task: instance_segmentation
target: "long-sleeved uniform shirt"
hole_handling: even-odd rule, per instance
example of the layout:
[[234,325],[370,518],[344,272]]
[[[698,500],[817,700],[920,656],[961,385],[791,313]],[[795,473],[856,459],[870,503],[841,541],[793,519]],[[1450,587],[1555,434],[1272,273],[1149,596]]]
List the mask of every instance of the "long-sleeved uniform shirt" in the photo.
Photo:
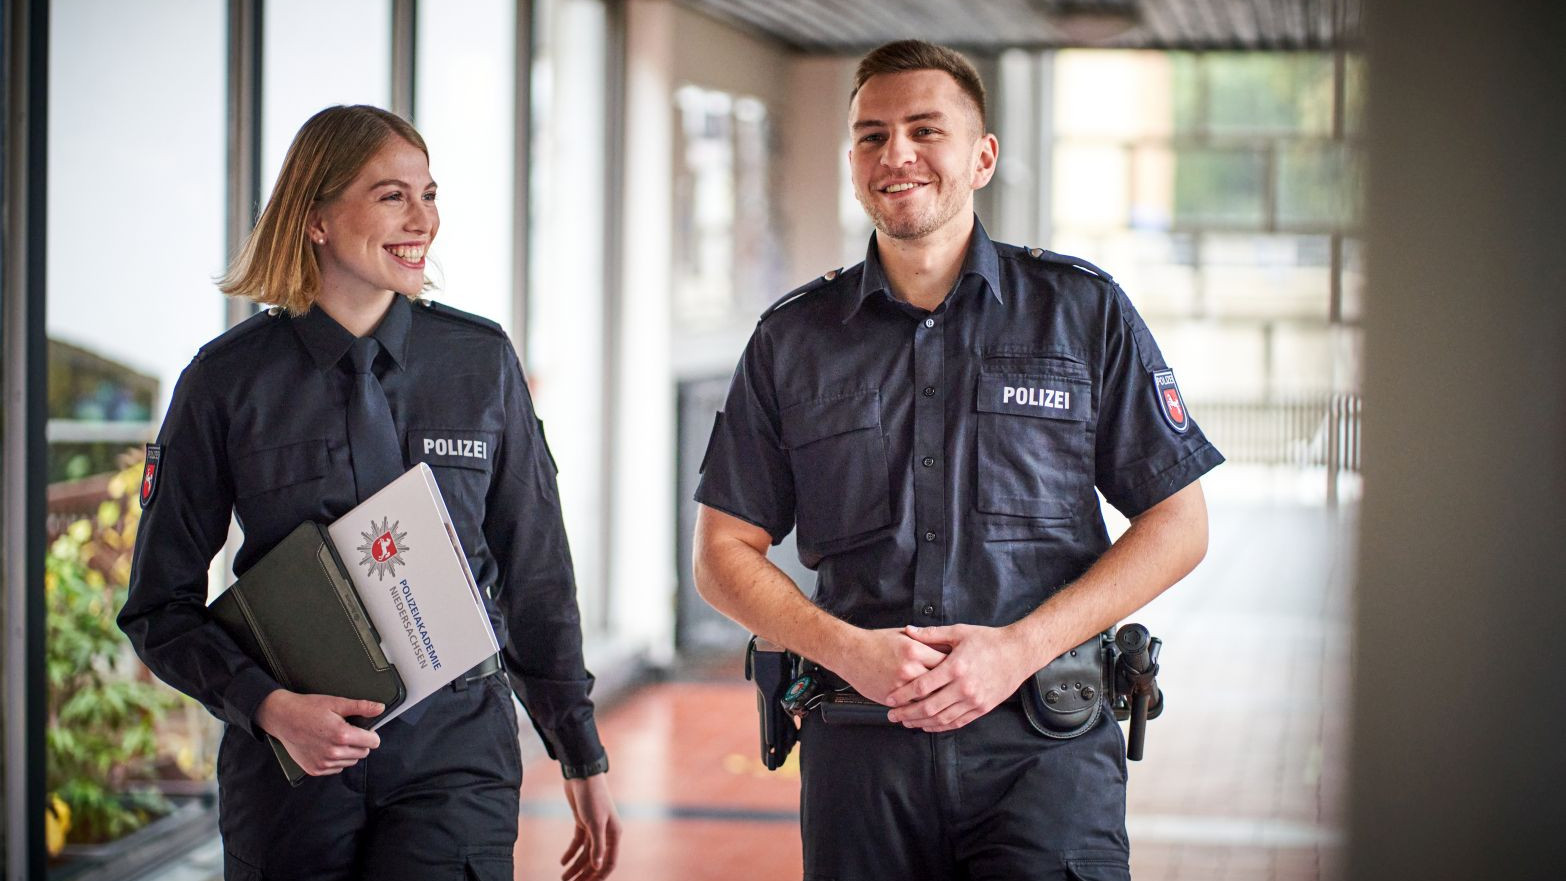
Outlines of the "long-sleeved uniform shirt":
[[[254,713],[278,684],[213,622],[206,609],[208,566],[226,540],[231,512],[245,533],[233,570],[241,574],[302,521],[332,522],[357,504],[347,436],[347,407],[352,383],[347,354],[353,335],[318,308],[300,317],[261,312],[202,347],[177,384],[154,451],[157,468],[147,477],[129,594],[118,620],[142,659],[160,678],[200,701],[219,718],[261,737]],[[442,305],[398,296],[374,333],[383,350],[375,365],[403,445],[405,468],[423,460],[432,468],[477,581],[486,589],[487,604],[512,683],[552,756],[570,778],[607,770],[589,696],[593,678],[583,664],[573,568],[560,511],[554,466],[513,348],[499,325]]]
[[1224,461],[1186,412],[1178,385],[1146,326],[1117,283],[1083,260],[992,242],[976,220],[959,280],[945,301],[928,313],[892,296],[873,237],[864,263],[826,276],[786,296],[762,316],[739,363],[704,459],[696,501],[764,528],[777,543],[796,525],[801,562],[818,571],[815,603],[846,621],[867,628],[966,623],[1001,627],[1023,617],[1093,564],[1110,545],[1095,489],[1127,516],[1138,515]]

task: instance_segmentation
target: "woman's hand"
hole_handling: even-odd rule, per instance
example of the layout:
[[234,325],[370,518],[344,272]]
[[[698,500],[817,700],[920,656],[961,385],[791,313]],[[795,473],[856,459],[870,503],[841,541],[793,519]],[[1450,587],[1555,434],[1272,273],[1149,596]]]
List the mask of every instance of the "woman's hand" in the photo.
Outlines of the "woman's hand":
[[561,876],[564,881],[593,881],[607,877],[616,864],[621,826],[604,773],[582,778],[564,780],[564,790],[575,821],[575,830],[571,842],[560,863],[567,867]]
[[319,776],[337,774],[366,757],[370,750],[380,746],[380,738],[375,732],[357,727],[346,721],[347,716],[375,717],[384,710],[382,703],[315,694],[300,694],[279,688],[267,696],[257,710],[256,719],[260,727],[282,742],[289,754],[308,775]]

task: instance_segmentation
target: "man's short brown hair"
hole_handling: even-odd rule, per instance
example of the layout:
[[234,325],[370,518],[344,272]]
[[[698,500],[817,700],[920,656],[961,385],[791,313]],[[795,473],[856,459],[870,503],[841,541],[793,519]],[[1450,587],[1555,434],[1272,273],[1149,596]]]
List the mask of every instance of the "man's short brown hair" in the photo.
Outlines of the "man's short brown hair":
[[983,83],[973,64],[962,54],[949,48],[920,40],[900,40],[882,45],[862,58],[856,70],[853,89],[850,95],[850,102],[868,80],[876,75],[927,70],[937,70],[949,74],[973,102],[978,113],[979,134],[986,132],[986,98]]

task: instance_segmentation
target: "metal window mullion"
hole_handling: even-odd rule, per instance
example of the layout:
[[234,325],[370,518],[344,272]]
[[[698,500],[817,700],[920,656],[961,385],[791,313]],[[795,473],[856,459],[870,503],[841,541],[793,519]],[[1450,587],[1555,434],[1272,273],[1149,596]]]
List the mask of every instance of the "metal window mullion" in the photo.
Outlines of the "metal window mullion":
[[512,301],[511,305],[512,339],[523,365],[527,365],[527,350],[530,279],[531,187],[530,182],[532,115],[532,66],[536,51],[534,32],[535,5],[533,0],[518,0],[515,10],[514,74],[513,221]]
[[603,252],[607,256],[603,270],[603,385],[600,442],[601,505],[599,559],[603,593],[599,607],[600,620],[596,622],[604,632],[610,631],[615,559],[611,551],[614,539],[614,510],[617,503],[615,442],[620,426],[617,395],[622,362],[623,317],[623,233],[619,219],[624,215],[625,115],[628,40],[626,0],[606,0],[605,98]]
[[390,110],[406,119],[416,120],[417,0],[391,0]]
[[[227,261],[231,261],[254,225],[259,212],[261,191],[260,170],[261,139],[262,57],[264,26],[264,0],[230,0],[228,7],[228,70],[227,193],[225,242]],[[243,298],[230,298],[225,303],[225,326],[233,326],[253,314],[255,305]]]
[[4,661],[5,877],[15,880],[44,877],[47,868],[43,829],[46,762],[44,739],[46,710],[44,574],[45,538],[47,375],[45,314],[47,127],[49,0],[5,3],[3,29],[7,67],[3,205],[5,210],[3,324],[5,340],[4,389],[4,582]]

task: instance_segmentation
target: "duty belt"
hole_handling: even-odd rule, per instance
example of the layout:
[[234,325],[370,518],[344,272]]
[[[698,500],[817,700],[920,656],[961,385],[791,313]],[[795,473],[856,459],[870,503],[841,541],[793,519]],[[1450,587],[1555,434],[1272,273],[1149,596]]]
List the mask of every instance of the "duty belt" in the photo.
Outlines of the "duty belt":
[[454,680],[450,686],[455,690],[460,691],[466,689],[469,684],[496,674],[502,672],[503,666],[500,653],[497,652],[481,661],[476,665]]

